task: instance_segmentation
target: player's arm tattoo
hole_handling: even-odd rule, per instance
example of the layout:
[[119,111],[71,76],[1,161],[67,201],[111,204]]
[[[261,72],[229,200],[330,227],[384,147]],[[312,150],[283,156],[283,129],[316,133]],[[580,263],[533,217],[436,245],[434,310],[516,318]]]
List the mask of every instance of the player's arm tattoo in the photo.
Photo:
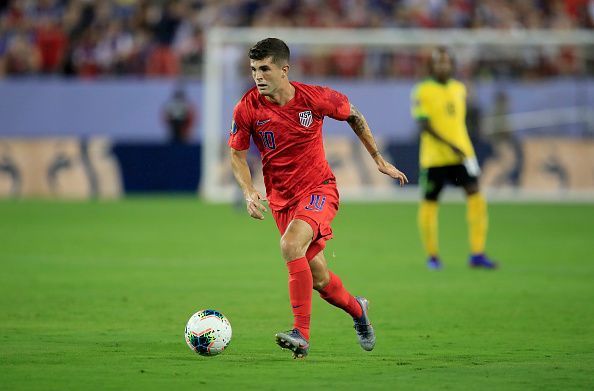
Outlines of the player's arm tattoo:
[[377,165],[379,171],[395,179],[399,180],[401,185],[403,185],[408,182],[406,176],[395,167],[384,159],[377,145],[370,128],[366,120],[362,114],[355,106],[351,104],[350,109],[350,114],[346,120],[357,135],[359,139]]
[[350,114],[347,118],[347,121],[356,134],[359,136],[368,128],[367,122],[363,114],[359,111],[357,107],[352,104],[350,106]]
[[376,144],[368,124],[365,118],[358,108],[352,104],[350,106],[350,114],[346,120],[355,133],[359,138],[362,142],[373,159],[381,155],[381,154]]

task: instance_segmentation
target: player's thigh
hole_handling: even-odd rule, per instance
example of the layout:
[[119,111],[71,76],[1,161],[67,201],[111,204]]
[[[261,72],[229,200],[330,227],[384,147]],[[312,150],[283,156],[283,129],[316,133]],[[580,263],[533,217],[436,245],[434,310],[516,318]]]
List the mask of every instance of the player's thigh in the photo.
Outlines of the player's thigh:
[[421,170],[419,182],[421,186],[423,194],[425,200],[430,201],[437,201],[442,190],[444,186],[446,178],[444,174],[444,169],[441,167],[430,167]]
[[469,196],[478,193],[480,189],[479,188],[479,184],[477,178],[474,178],[474,180],[469,182],[462,186],[467,196]]
[[281,250],[286,258],[297,258],[305,255],[307,249],[312,241],[314,232],[309,223],[299,219],[293,219],[289,224],[281,239],[280,246],[281,244]]
[[323,251],[319,251],[309,262],[310,267],[312,275],[314,289],[318,290],[322,289],[329,283],[330,277],[328,268],[326,260]]
[[453,166],[449,166],[447,174],[449,179],[455,186],[460,187],[465,191],[466,195],[471,195],[477,193],[479,190],[479,185],[477,177],[469,174],[465,166],[463,165],[457,165]]

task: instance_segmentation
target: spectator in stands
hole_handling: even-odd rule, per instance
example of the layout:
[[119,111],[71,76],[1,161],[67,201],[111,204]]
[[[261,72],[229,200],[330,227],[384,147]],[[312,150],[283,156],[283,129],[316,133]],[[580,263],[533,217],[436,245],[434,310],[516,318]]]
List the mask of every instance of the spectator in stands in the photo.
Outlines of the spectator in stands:
[[43,73],[56,73],[60,71],[62,67],[64,55],[68,39],[58,19],[50,16],[42,16],[35,31],[35,42],[40,54],[40,71]]
[[154,26],[156,44],[148,60],[147,69],[147,74],[153,76],[175,76],[179,74],[180,70],[179,60],[173,50],[172,45],[177,29],[181,23],[184,13],[184,8],[181,2],[177,1],[168,1],[158,21]]
[[[594,28],[594,0],[480,0],[287,0],[271,2],[264,0],[61,0],[0,0],[0,69],[9,74],[61,73],[82,77],[127,74],[173,77],[181,73],[199,75],[204,50],[203,32],[214,26],[245,27],[273,27],[368,28],[483,28],[506,29],[561,29]],[[371,53],[376,59],[369,60],[368,49],[343,47],[336,51],[296,55],[295,64],[305,67],[300,71],[314,76],[369,77],[417,77],[422,58],[408,49],[397,52]],[[534,78],[550,75],[577,75],[587,69],[588,58],[573,47],[566,47],[541,53],[535,50],[526,50],[514,60],[493,53],[492,59],[484,58],[468,65],[475,73],[471,75],[491,77],[499,75]]]
[[41,56],[37,47],[35,46],[31,37],[24,34],[16,34],[9,39],[6,51],[1,62],[3,68],[1,73],[15,76],[30,75],[38,72],[41,68]]

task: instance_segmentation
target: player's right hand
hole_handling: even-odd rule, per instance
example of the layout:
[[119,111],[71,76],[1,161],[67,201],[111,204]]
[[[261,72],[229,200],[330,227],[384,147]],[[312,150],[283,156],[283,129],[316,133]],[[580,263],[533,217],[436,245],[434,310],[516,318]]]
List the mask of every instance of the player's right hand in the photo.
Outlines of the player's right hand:
[[264,212],[268,212],[266,208],[261,201],[266,201],[265,197],[262,196],[259,192],[254,190],[246,194],[246,204],[248,213],[251,217],[256,219],[263,220],[264,218]]

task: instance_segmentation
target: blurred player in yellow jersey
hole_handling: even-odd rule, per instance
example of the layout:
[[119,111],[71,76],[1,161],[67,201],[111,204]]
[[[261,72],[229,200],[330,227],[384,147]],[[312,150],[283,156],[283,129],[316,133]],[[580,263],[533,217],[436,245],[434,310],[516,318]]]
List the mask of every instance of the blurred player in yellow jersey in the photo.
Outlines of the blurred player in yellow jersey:
[[484,254],[488,221],[486,201],[479,191],[478,178],[480,171],[472,145],[465,125],[466,105],[466,88],[462,83],[452,78],[453,60],[446,48],[438,48],[432,54],[430,65],[431,77],[418,83],[412,93],[412,114],[419,124],[420,130],[420,184],[423,190],[424,197],[419,209],[418,220],[422,241],[428,256],[428,266],[433,269],[442,268],[438,248],[438,198],[445,184],[449,183],[463,188],[467,197],[467,217],[469,233],[470,251],[469,266],[492,269],[497,265]]

